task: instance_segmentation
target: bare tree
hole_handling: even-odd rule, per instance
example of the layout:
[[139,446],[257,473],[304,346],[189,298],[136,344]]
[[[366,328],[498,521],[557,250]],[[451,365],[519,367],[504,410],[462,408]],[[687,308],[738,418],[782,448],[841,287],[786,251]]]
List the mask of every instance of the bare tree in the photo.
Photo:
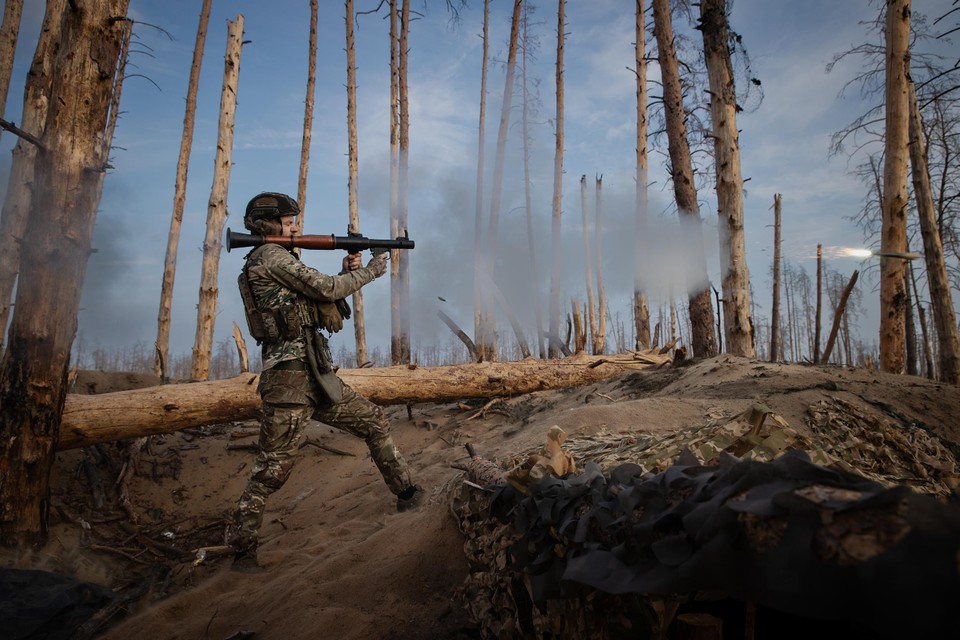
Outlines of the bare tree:
[[636,229],[634,277],[633,311],[636,339],[635,348],[639,350],[650,348],[650,329],[649,304],[647,296],[646,275],[640,265],[641,248],[648,244],[648,200],[647,196],[648,166],[647,140],[648,134],[647,92],[645,44],[645,0],[636,0],[635,21],[635,57],[637,128],[636,136],[635,219]]
[[[389,33],[391,53],[390,58],[390,191],[390,219],[391,237],[400,236],[399,211],[399,147],[400,127],[399,104],[399,49],[398,16],[397,3],[401,0],[390,0],[390,26]],[[401,251],[395,250],[391,251],[390,269],[391,331],[391,363],[395,365],[402,363],[400,269]]]
[[[34,164],[38,149],[35,143],[21,138],[13,148],[11,169],[0,219],[0,355],[5,344],[6,330],[10,316],[12,296],[20,263],[20,242],[24,238],[28,214],[33,196]],[[65,0],[48,0],[37,45],[25,86],[20,128],[35,139],[41,138],[48,110],[53,67],[59,48]]]
[[781,205],[782,199],[781,194],[774,194],[774,213],[775,217],[774,230],[774,244],[773,277],[772,289],[773,295],[770,332],[770,361],[777,361],[780,344],[780,279],[781,257]]
[[586,299],[585,327],[591,339],[595,338],[597,334],[597,324],[595,312],[595,302],[592,283],[593,276],[592,271],[592,255],[589,230],[590,228],[587,209],[587,193],[586,176],[582,175],[580,180],[581,192],[581,211],[582,217],[583,251],[584,268],[586,281]]
[[89,0],[81,6],[69,5],[62,15],[60,46],[74,55],[57,56],[51,68],[50,100],[35,167],[34,184],[36,197],[32,200],[21,255],[20,277],[8,346],[0,366],[0,478],[0,542],[7,544],[32,544],[45,540],[50,500],[50,475],[65,398],[70,351],[76,332],[81,287],[90,252],[93,227],[108,161],[113,94],[120,90],[122,69],[118,62],[131,26],[126,19],[128,0]]
[[710,296],[702,227],[689,143],[686,129],[682,90],[673,32],[672,19],[668,0],[653,0],[652,4],[663,93],[664,111],[668,140],[671,178],[679,215],[690,237],[690,254],[692,262],[688,274],[689,305],[692,328],[691,343],[693,356],[706,358],[716,356],[718,351],[714,328],[714,314]]
[[815,328],[812,349],[812,358],[814,364],[820,364],[820,357],[821,326],[822,310],[823,274],[823,261],[822,244],[818,243],[817,247],[816,298],[816,309],[814,319]]
[[[358,142],[357,131],[356,78],[355,46],[353,24],[353,0],[346,0],[345,8],[347,70],[347,118],[348,140],[348,201],[349,219],[348,232],[360,233],[358,194]],[[358,290],[352,296],[355,339],[356,347],[356,366],[363,366],[367,361],[367,351],[363,302],[362,292]]]
[[743,182],[741,172],[736,112],[738,108],[729,45],[731,37],[727,14],[727,0],[703,0],[700,5],[700,29],[702,33],[710,88],[710,105],[714,142],[714,159],[718,205],[718,222],[722,277],[724,333],[729,353],[749,357],[754,357],[750,311],[749,278],[746,260],[743,221]]
[[0,116],[6,115],[3,112],[6,104],[17,42],[22,14],[23,0],[6,0],[2,24],[0,24]]
[[603,282],[602,255],[602,176],[596,176],[595,199],[595,231],[597,282],[598,310],[597,329],[592,338],[593,351],[595,355],[603,354],[605,349],[606,335],[607,313],[605,290]]
[[169,347],[172,300],[175,279],[177,255],[185,203],[189,159],[192,146],[199,79],[212,0],[203,0],[196,37],[188,85],[183,128],[176,172],[173,208],[164,263],[164,271],[162,283],[158,316],[158,329],[155,347],[155,374],[162,379],[166,378],[169,374],[167,366]]
[[[306,193],[312,135],[312,127],[315,97],[318,17],[318,0],[310,0],[310,27],[308,43],[308,75],[307,79],[301,151],[298,180],[298,196],[297,201],[301,212],[298,220],[297,235],[302,234],[306,209]],[[347,22],[351,23],[351,12],[347,12]]]
[[560,239],[561,233],[563,152],[563,127],[564,123],[563,104],[563,61],[565,29],[565,0],[558,0],[557,52],[556,57],[556,108],[554,173],[552,207],[551,282],[549,309],[550,357],[558,356],[560,350],[556,343],[559,339],[560,307],[560,277],[561,255]]
[[952,303],[952,295],[946,270],[940,233],[938,231],[933,196],[927,164],[927,148],[915,88],[911,81],[908,86],[909,110],[909,152],[912,171],[913,190],[921,231],[927,275],[935,326],[937,330],[941,381],[954,385],[960,383],[960,341]]
[[489,49],[489,0],[484,0],[484,11],[482,37],[482,53],[477,162],[476,179],[474,247],[474,328],[475,344],[479,343],[478,356],[482,360],[484,354],[495,349],[491,336],[485,334],[492,327],[493,320],[484,317],[487,312],[483,290],[485,280],[484,275],[487,261],[484,250],[483,233],[483,200],[485,133],[486,90]]
[[[485,271],[494,282],[494,264],[498,248],[498,226],[502,195],[502,190],[507,138],[509,127],[519,35],[522,0],[514,0],[511,24],[511,30],[505,79],[491,188],[490,208],[486,247],[483,253],[485,257]],[[492,341],[493,350],[486,352],[487,345],[481,344],[482,356],[488,360],[497,360],[495,333],[489,325],[482,332],[485,341]],[[482,316],[488,320],[492,320],[494,316],[489,310]],[[490,301],[484,295],[484,305],[489,307]]]
[[[404,0],[400,20],[400,32],[398,53],[399,127],[398,192],[398,225],[399,233],[405,235],[408,230],[409,152],[408,51],[408,45],[410,14],[410,0]],[[411,363],[410,334],[410,303],[409,252],[397,252],[400,313],[400,331],[399,342],[401,363]]]
[[[910,20],[910,0],[888,0],[886,7],[886,59],[885,142],[884,150],[881,252],[904,252],[906,244],[909,108],[908,91]],[[880,330],[880,366],[883,371],[903,374],[905,366],[904,342],[905,338],[904,311],[905,297],[904,262],[896,258],[881,258],[880,307],[881,311]]]
[[197,325],[192,357],[191,377],[195,380],[206,380],[209,375],[218,292],[218,275],[224,223],[226,218],[226,205],[232,161],[234,124],[244,21],[243,14],[238,14],[235,21],[228,21],[227,47],[224,62],[224,75],[221,95],[217,150],[215,156],[214,177],[208,207],[199,296]]
[[[530,294],[533,305],[536,328],[538,356],[542,359],[547,356],[544,340],[544,329],[541,305],[540,284],[536,256],[536,240],[533,225],[533,208],[532,185],[529,166],[530,152],[529,120],[531,99],[527,74],[528,57],[532,48],[532,38],[529,34],[529,16],[531,9],[529,2],[523,2],[522,72],[522,121],[523,143],[523,164],[525,207],[530,265]],[[486,61],[486,27],[489,0],[485,0],[484,58]],[[478,186],[482,181],[482,167],[478,164]],[[477,202],[478,212],[482,202],[481,198]],[[481,116],[481,149],[482,147],[482,114]],[[481,102],[485,102],[485,96],[481,96]],[[486,64],[484,64],[484,77],[486,72]],[[478,225],[481,223],[478,213]],[[478,227],[477,234],[482,230]]]

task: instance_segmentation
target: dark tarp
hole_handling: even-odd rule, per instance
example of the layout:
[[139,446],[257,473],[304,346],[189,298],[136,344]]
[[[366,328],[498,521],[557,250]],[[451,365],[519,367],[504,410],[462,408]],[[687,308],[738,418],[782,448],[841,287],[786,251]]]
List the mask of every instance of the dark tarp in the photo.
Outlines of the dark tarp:
[[108,588],[94,584],[81,582],[71,577],[43,571],[0,568],[0,637],[4,640],[70,640],[81,625],[113,599],[113,592]]

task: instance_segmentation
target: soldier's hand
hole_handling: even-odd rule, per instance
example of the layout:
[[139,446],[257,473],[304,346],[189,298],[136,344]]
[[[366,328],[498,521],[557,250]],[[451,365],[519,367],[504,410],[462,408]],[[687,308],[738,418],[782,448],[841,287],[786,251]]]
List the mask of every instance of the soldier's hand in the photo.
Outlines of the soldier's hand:
[[378,278],[386,273],[387,269],[387,253],[385,252],[373,257],[366,266],[374,273],[374,277]]
[[342,272],[345,273],[362,267],[362,258],[360,253],[349,253],[344,258],[342,264]]

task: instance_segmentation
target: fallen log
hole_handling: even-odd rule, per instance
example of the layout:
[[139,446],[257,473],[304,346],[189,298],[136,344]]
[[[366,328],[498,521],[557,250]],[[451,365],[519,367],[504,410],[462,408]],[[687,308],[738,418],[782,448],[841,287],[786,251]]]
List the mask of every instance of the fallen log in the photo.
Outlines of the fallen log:
[[[669,356],[646,352],[603,357],[601,364],[597,365],[598,358],[584,355],[558,360],[529,359],[506,363],[477,363],[432,367],[395,366],[378,368],[341,369],[338,374],[349,385],[376,404],[385,405],[454,401],[464,398],[510,396],[541,390],[567,388],[597,382],[630,370],[640,369],[669,362]],[[248,420],[256,417],[260,402],[256,392],[258,376],[249,373],[223,380],[167,385],[91,396],[72,394],[67,396],[61,422],[58,449],[62,450],[130,438],[174,432],[188,427]]]

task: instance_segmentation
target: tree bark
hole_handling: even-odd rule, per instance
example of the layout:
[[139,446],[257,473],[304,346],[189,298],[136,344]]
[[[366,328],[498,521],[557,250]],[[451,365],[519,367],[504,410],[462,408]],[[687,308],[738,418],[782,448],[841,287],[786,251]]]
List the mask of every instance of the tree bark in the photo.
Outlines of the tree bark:
[[[886,59],[885,138],[882,207],[881,252],[905,252],[906,240],[909,107],[908,90],[910,20],[910,0],[886,0]],[[904,353],[905,330],[904,313],[906,292],[903,279],[904,263],[900,258],[881,258],[880,307],[880,369],[892,373],[903,373],[905,368]]]
[[158,316],[158,330],[156,344],[155,374],[162,378],[166,377],[165,365],[169,360],[169,347],[172,301],[176,270],[177,255],[185,203],[189,159],[192,147],[197,99],[197,93],[212,0],[203,0],[196,37],[190,74],[188,84],[182,136],[176,171],[174,200],[165,258]]
[[2,24],[0,24],[0,115],[2,115],[7,101],[9,87],[22,15],[23,0],[6,0]]
[[474,335],[480,360],[488,350],[493,350],[492,342],[485,333],[493,323],[486,317],[488,310],[485,303],[486,297],[484,291],[485,281],[482,275],[488,263],[487,249],[483,240],[483,196],[484,174],[486,89],[489,48],[489,0],[484,0],[484,12],[482,38],[482,55],[477,158],[475,204],[474,259]]
[[[563,130],[564,126],[563,91],[563,63],[565,28],[565,0],[558,0],[557,42],[555,76],[556,80],[556,117],[554,171],[552,207],[551,256],[551,276],[549,310],[549,332],[551,336],[559,336],[560,310],[561,242],[562,186],[563,160]],[[550,357],[557,357],[559,352],[555,342],[551,341],[549,351]]]
[[593,277],[592,270],[592,255],[589,230],[590,228],[586,203],[587,195],[586,176],[582,175],[580,180],[581,194],[580,202],[581,206],[583,241],[583,255],[586,283],[586,312],[584,332],[588,333],[591,341],[595,340],[597,333],[597,322],[595,312],[595,302],[592,281]]
[[214,178],[209,201],[199,294],[197,327],[193,350],[191,377],[195,380],[206,380],[209,375],[218,292],[218,274],[224,224],[227,212],[226,207],[231,168],[237,91],[239,76],[244,20],[243,14],[238,14],[235,21],[228,21],[227,49],[224,61],[224,76],[221,96],[217,151],[215,157]]
[[773,274],[773,296],[771,318],[770,357],[770,361],[777,362],[780,345],[780,277],[781,255],[781,194],[775,194],[774,201],[775,222],[774,227],[774,251]]
[[[506,363],[472,363],[448,366],[411,368],[404,365],[378,368],[342,369],[337,374],[356,391],[378,405],[457,401],[464,398],[510,396],[544,390],[568,388],[601,381],[629,371],[662,365],[670,361],[669,356],[647,352],[629,356],[583,356],[547,361],[532,359]],[[261,404],[256,392],[258,376],[243,374],[230,379],[184,384],[174,384],[93,396],[68,395],[60,430],[59,449],[67,449],[132,437],[173,432],[187,427],[254,419]]]
[[910,112],[909,131],[913,189],[924,248],[924,257],[933,315],[938,338],[939,364],[941,380],[950,385],[960,384],[960,340],[952,302],[952,294],[945,264],[942,241],[938,228],[927,162],[927,150],[914,84],[909,82],[909,102]]
[[723,300],[723,322],[727,353],[745,357],[754,357],[750,308],[749,277],[745,254],[743,198],[743,187],[736,116],[737,105],[729,46],[730,32],[727,15],[727,0],[703,0],[700,5],[700,27],[703,39],[710,89],[710,106],[714,140],[714,158],[718,207],[718,221]]
[[813,364],[819,364],[821,360],[820,355],[821,326],[822,310],[823,271],[822,264],[823,260],[822,253],[822,245],[818,243],[817,248],[816,295],[814,325],[814,335],[812,348]]
[[601,227],[602,213],[602,176],[596,176],[595,205],[595,232],[597,280],[597,301],[598,305],[597,314],[597,330],[593,337],[593,355],[601,355],[605,349],[607,319],[605,289],[603,283],[602,256]]
[[[530,40],[528,36],[528,19],[529,3],[523,3],[522,102],[523,161],[525,206],[530,266],[530,299],[533,305],[537,342],[537,354],[543,360],[547,355],[544,339],[544,327],[542,315],[540,285],[536,256],[536,240],[533,224],[533,210],[532,181],[530,175],[529,98],[527,74],[527,56]],[[484,78],[486,71],[486,23],[489,0],[485,0],[484,53]],[[482,168],[478,168],[478,185],[482,183]],[[485,95],[480,99],[485,103]],[[478,202],[478,208],[482,201],[482,197]],[[480,221],[478,216],[478,226]]]
[[[399,213],[399,51],[398,17],[397,4],[398,0],[390,0],[390,27],[389,32],[391,53],[390,58],[390,195],[390,225],[392,238],[400,236]],[[395,365],[402,362],[401,323],[400,264],[402,251],[394,249],[391,253],[390,266],[391,344],[391,362]]]
[[[360,233],[358,194],[358,149],[356,91],[356,69],[353,21],[353,0],[346,0],[345,7],[347,69],[347,118],[348,140],[348,201],[349,219],[348,232]],[[352,296],[356,354],[356,366],[361,367],[368,361],[366,344],[363,299],[362,293],[359,289]]]
[[[408,43],[410,16],[410,0],[404,0],[400,20],[400,34],[398,54],[399,126],[398,191],[398,226],[400,236],[408,232],[409,146],[408,53]],[[410,285],[409,270],[410,252],[397,251],[400,313],[399,324],[400,363],[411,363],[410,325]]]
[[[24,237],[27,223],[27,216],[33,196],[34,166],[38,148],[32,143],[20,138],[13,149],[11,167],[0,220],[0,355],[6,343],[6,330],[10,316],[12,296],[20,263],[21,242]],[[52,78],[52,70],[59,48],[63,13],[66,0],[48,0],[38,41],[32,63],[26,79],[20,128],[37,138],[41,138],[48,109]]]
[[119,90],[119,58],[129,24],[126,19],[128,0],[89,0],[80,8],[73,4],[62,13],[61,53],[51,67],[50,99],[34,173],[34,194],[27,221],[21,256],[21,272],[7,350],[0,366],[0,487],[0,542],[5,544],[42,542],[46,535],[49,500],[49,478],[65,401],[70,349],[76,334],[80,292],[89,256],[94,222],[109,154],[110,109],[114,90]]
[[839,300],[835,313],[831,330],[824,348],[822,359],[826,364],[829,360],[845,310],[850,295],[858,279],[859,272],[855,270],[843,291]]
[[298,195],[297,200],[300,211],[298,221],[297,235],[302,234],[306,209],[306,192],[309,167],[310,149],[312,138],[312,127],[315,97],[317,46],[318,16],[318,0],[310,0],[310,27],[308,43],[308,74],[307,78],[301,151],[298,180]]
[[635,23],[636,105],[637,130],[636,137],[635,217],[636,231],[635,245],[633,309],[635,339],[635,350],[650,349],[650,315],[645,271],[642,266],[641,258],[644,250],[648,245],[648,200],[647,196],[648,166],[647,140],[648,134],[647,85],[646,75],[647,69],[645,54],[645,0],[636,0]]
[[667,131],[671,176],[679,217],[691,239],[688,243],[691,247],[688,281],[690,315],[692,328],[691,336],[692,356],[707,358],[717,355],[718,350],[706,263],[702,226],[685,121],[686,117],[682,97],[682,89],[676,53],[669,0],[653,0],[652,4],[663,92],[664,110]]

